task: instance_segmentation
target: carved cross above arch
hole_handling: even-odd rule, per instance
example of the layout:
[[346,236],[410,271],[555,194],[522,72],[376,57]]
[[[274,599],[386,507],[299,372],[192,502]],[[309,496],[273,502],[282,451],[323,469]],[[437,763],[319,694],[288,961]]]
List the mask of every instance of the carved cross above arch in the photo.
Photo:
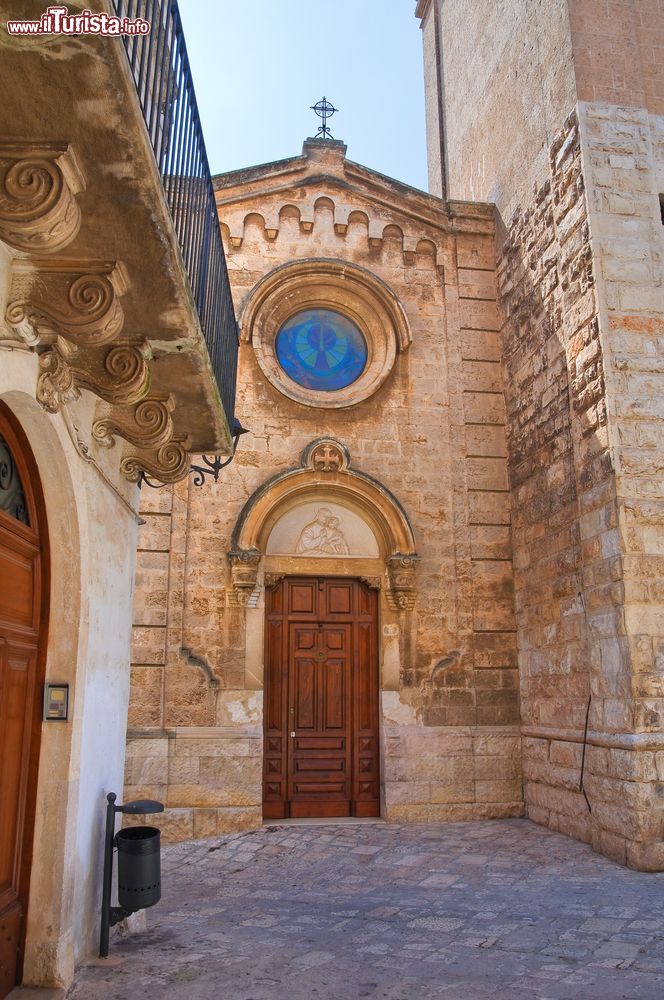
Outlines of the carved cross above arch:
[[302,467],[312,469],[317,472],[339,472],[347,470],[350,464],[350,458],[348,450],[342,443],[332,438],[320,438],[310,443],[305,450],[302,459]]
[[343,456],[339,448],[331,444],[322,444],[317,447],[312,455],[312,463],[314,468],[318,471],[330,472],[337,471],[342,468],[343,462]]

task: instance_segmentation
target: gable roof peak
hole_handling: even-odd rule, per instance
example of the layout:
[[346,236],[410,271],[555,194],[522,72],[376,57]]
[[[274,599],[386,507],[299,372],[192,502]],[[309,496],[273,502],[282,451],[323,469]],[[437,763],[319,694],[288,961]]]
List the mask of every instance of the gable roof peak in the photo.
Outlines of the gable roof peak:
[[334,160],[341,161],[345,159],[347,150],[347,145],[341,140],[309,137],[305,139],[302,150],[302,155],[309,159],[327,162]]

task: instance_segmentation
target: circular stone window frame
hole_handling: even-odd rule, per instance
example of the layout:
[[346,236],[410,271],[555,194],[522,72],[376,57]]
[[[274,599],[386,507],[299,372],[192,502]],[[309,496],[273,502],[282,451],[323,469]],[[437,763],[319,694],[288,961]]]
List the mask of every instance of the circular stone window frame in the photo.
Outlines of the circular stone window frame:
[[[287,397],[304,405],[328,409],[354,406],[377,392],[392,371],[398,353],[407,349],[412,339],[406,314],[398,299],[386,283],[362,267],[339,260],[316,258],[287,263],[274,269],[255,286],[240,314],[241,339],[252,344],[260,367],[268,381]],[[289,377],[279,363],[275,349],[276,336],[288,319],[307,309],[328,309],[339,313],[357,325],[367,343],[367,359],[364,369],[355,381],[339,390],[314,390],[300,385]]]

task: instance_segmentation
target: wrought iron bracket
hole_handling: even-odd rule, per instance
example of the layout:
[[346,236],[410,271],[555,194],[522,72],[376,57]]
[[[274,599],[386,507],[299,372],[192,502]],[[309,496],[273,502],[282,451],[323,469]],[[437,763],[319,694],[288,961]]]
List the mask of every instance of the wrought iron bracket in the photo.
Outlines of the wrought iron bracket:
[[[202,455],[201,459],[204,465],[192,464],[189,470],[190,474],[194,474],[193,483],[196,487],[204,484],[206,476],[210,475],[215,483],[219,481],[220,472],[233,461],[240,436],[248,431],[236,420],[233,425],[233,447],[230,457],[223,460],[220,455],[211,456]],[[151,481],[144,471],[141,471],[138,481],[139,487],[144,484],[153,489],[162,488],[169,484]]]

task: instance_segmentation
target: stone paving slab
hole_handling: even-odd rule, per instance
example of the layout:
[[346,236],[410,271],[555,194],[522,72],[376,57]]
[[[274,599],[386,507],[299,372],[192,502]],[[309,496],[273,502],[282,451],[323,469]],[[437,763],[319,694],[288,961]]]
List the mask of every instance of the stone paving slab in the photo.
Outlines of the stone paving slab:
[[356,1000],[430,1000],[508,1000],[661,1000],[664,996],[664,876],[629,871],[598,855],[584,845],[520,819],[478,823],[266,826],[259,830],[170,846],[163,850],[163,900],[147,914],[146,932],[112,942],[113,965],[96,964],[81,968],[66,1000]]

